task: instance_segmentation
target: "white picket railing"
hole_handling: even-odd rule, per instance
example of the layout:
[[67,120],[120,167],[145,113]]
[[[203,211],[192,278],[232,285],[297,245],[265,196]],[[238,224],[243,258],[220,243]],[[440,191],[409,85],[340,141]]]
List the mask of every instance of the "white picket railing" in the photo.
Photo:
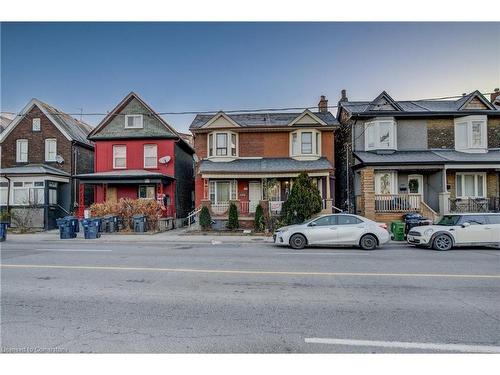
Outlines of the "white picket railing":
[[422,197],[420,194],[375,194],[375,212],[404,212],[417,211],[420,209],[420,205]]
[[228,211],[230,203],[231,202],[227,201],[225,202],[219,202],[211,204],[211,208],[213,213],[216,215],[220,215],[224,214]]

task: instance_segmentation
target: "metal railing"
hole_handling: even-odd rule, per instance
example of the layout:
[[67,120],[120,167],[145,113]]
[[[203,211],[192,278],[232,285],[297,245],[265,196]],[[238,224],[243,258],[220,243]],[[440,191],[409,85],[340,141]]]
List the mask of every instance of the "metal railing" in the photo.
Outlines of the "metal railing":
[[500,212],[500,197],[489,197],[485,198],[449,198],[449,208],[450,212],[459,213],[489,212]]
[[420,194],[375,194],[375,212],[407,212],[419,210],[421,201],[422,198]]

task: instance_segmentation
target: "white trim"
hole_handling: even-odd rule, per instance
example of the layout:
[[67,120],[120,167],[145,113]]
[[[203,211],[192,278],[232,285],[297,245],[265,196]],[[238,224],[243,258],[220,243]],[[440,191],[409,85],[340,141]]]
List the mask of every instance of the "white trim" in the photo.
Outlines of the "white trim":
[[[364,123],[364,143],[365,141],[364,149],[365,151],[378,150],[397,150],[397,125],[395,119],[377,119],[377,120]],[[390,123],[391,128],[389,136],[390,136],[389,147],[382,147],[380,141],[380,127],[382,123]],[[373,142],[370,141],[370,136],[373,136]],[[374,143],[371,147],[369,143]]]
[[[456,198],[487,198],[487,172],[455,172],[455,194]],[[465,189],[465,176],[474,176],[474,195],[470,196],[464,195]],[[483,180],[482,196],[478,196],[478,176],[482,176]],[[458,195],[458,176],[461,176],[461,185],[462,195]]]
[[[487,152],[488,148],[487,135],[487,127],[488,119],[486,115],[472,115],[468,116],[460,117],[454,119],[454,140],[455,150],[462,152],[473,153],[480,153]],[[473,147],[472,142],[472,134],[473,124],[479,122],[480,122],[482,131],[481,137],[482,145],[479,147]],[[466,147],[460,147],[458,146],[461,140],[459,138],[459,133],[457,130],[457,126],[465,124],[466,128],[467,137],[465,141]]]
[[[55,138],[47,138],[44,140],[45,156],[45,161],[48,162],[55,162],[57,158],[57,139]],[[52,142],[52,140],[55,144],[54,157],[53,159],[49,159],[48,151],[49,151],[48,145],[49,141]]]
[[[296,160],[316,160],[321,157],[322,131],[311,128],[302,128],[290,132],[289,139],[289,156]],[[302,133],[311,133],[312,151],[311,153],[302,153]],[[295,134],[297,137],[297,141],[298,153],[294,153],[293,144],[293,138]],[[318,144],[316,144],[316,136],[319,135]]]
[[[207,140],[207,158],[208,160],[224,162],[225,161],[231,161],[239,157],[239,136],[237,132],[219,130],[211,132],[206,134]],[[226,147],[226,155],[217,155],[217,134],[226,134],[227,138]],[[233,134],[236,138],[235,143],[236,155],[232,155],[232,138]],[[212,137],[212,148],[213,152],[210,156],[210,137]]]
[[[128,114],[123,117],[125,117],[125,121],[124,125],[125,129],[144,129],[143,116],[142,114]],[[128,119],[130,118],[136,118],[140,119],[139,124],[140,125],[135,125],[135,120],[133,121],[134,125],[132,126],[127,125],[129,124]]]
[[[41,130],[41,119],[37,117],[32,119],[32,132],[40,132]],[[35,129],[35,122],[38,128],[39,129]]]
[[[156,144],[152,143],[150,144],[144,144],[143,147],[143,165],[145,169],[149,169],[153,168],[153,169],[158,167],[158,145]],[[152,146],[154,146],[155,154],[154,156],[155,160],[155,165],[153,166],[147,166],[146,163],[146,149],[147,147],[152,148]],[[148,158],[153,158],[153,156],[148,156]]]
[[[115,144],[117,145],[112,145],[112,151],[113,165],[113,169],[126,169],[127,167],[127,146],[124,144]],[[119,148],[118,147],[124,148],[125,150],[125,157],[124,155],[125,161],[125,166],[121,167],[117,167],[115,163],[115,157],[116,159],[115,152],[115,148]]]
[[[29,159],[28,157],[29,155],[29,143],[28,139],[27,139],[21,138],[23,139],[17,139],[16,142],[16,162],[19,163],[27,163]],[[21,150],[20,145],[21,143],[25,143],[26,145],[26,160],[21,160]]]
[[[238,179],[261,178],[271,178],[288,177],[295,178],[299,176],[300,172],[290,173],[285,173],[275,172],[273,173],[236,173],[228,175],[229,174],[215,173],[202,173],[202,178],[207,179]],[[330,176],[329,172],[326,172],[308,172],[309,177]]]
[[[397,171],[389,170],[384,170],[386,171],[381,171],[377,172],[374,174],[375,194],[397,194],[398,188],[398,180]],[[391,179],[390,184],[390,192],[388,193],[383,193],[380,191],[380,187],[378,184],[379,181],[378,177],[384,174],[389,174]]]
[[225,113],[221,111],[216,114],[206,123],[202,126],[199,128],[205,128],[210,127],[210,125],[214,123],[218,119],[222,117],[223,118],[229,122],[234,126],[236,127],[240,127],[241,126],[237,123],[226,114]]
[[298,116],[291,122],[287,125],[290,126],[292,126],[296,124],[301,119],[307,115],[311,117],[318,123],[321,125],[325,126],[328,124],[322,120],[312,112],[310,110],[306,109]]

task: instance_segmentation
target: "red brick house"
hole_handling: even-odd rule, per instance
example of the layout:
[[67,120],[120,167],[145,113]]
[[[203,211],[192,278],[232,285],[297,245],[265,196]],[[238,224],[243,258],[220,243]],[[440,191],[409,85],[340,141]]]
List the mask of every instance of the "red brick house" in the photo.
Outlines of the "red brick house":
[[198,160],[195,183],[196,208],[202,205],[211,206],[212,216],[225,218],[231,200],[237,204],[242,221],[248,220],[250,227],[256,207],[260,203],[272,213],[279,213],[283,202],[287,199],[294,179],[300,172],[305,171],[314,179],[323,198],[325,212],[331,212],[334,183],[334,142],[333,133],[338,123],[335,118],[327,109],[327,100],[322,96],[318,110],[314,112],[307,110],[300,113],[248,113],[232,114],[221,112],[212,115],[198,114],[189,128],[193,134],[196,153]]
[[78,175],[83,184],[93,186],[95,191],[95,202],[111,201],[115,202],[121,198],[144,199],[158,199],[164,206],[164,216],[183,219],[193,208],[193,150],[183,137],[136,94],[131,92],[110,112],[87,137],[95,143],[95,173]]

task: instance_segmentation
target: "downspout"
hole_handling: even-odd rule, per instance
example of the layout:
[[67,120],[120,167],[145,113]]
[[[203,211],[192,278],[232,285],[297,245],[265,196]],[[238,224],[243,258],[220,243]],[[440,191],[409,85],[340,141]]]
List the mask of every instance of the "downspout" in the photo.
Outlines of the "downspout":
[[[346,154],[346,167],[347,180],[346,184],[347,198],[347,210],[350,214],[354,212],[351,212],[350,179],[350,175],[349,150],[349,145],[347,145]],[[356,138],[354,136],[355,131],[355,127],[358,119],[357,116],[351,130],[351,152],[353,152],[354,148],[354,143]]]
[[7,198],[7,202],[6,207],[7,207],[7,211],[9,214],[10,216],[10,196],[11,182],[10,178],[6,175],[2,176],[8,181]]

